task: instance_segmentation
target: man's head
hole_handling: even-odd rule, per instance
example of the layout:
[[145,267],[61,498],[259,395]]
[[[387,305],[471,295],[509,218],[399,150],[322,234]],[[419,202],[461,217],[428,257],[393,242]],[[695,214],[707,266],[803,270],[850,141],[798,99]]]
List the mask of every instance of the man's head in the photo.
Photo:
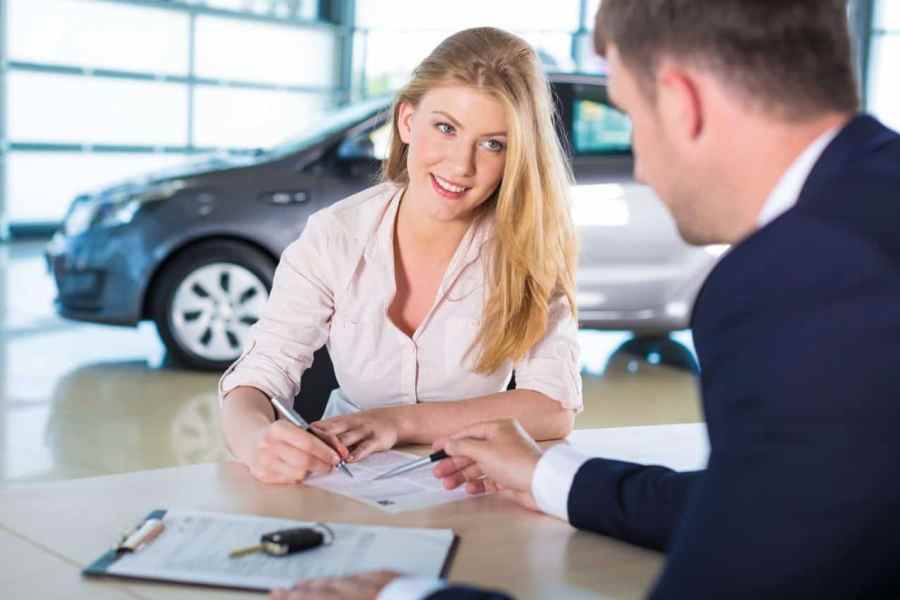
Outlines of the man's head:
[[[608,59],[610,97],[630,114],[633,121],[636,177],[653,186],[672,213],[683,237],[693,243],[732,242],[757,212],[766,194],[742,194],[752,187],[733,175],[742,167],[748,178],[758,171],[759,188],[770,189],[776,182],[758,155],[773,147],[802,148],[811,141],[798,134],[793,141],[785,132],[817,131],[815,125],[837,115],[850,115],[858,110],[859,103],[851,56],[844,0],[603,0],[596,19],[595,46]],[[786,138],[779,146],[776,137]]]

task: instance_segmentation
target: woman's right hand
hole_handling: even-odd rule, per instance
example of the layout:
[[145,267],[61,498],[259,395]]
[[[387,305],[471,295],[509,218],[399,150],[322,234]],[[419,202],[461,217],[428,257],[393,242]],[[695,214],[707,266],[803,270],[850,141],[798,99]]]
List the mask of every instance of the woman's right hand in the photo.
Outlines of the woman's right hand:
[[250,452],[244,461],[253,476],[261,482],[275,484],[302,482],[310,473],[328,473],[344,458],[349,454],[347,448],[335,437],[324,433],[332,447],[314,435],[284,420],[280,419],[256,431],[254,443],[249,447]]

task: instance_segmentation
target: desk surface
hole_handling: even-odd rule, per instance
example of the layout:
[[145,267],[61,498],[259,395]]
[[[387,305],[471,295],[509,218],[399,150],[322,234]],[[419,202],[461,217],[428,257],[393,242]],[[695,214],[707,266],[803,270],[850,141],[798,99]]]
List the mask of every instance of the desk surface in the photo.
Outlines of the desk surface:
[[[449,573],[449,580],[505,589],[521,600],[529,598],[634,598],[643,596],[663,563],[662,555],[601,536],[576,530],[554,518],[528,511],[499,496],[480,497],[418,511],[391,515],[343,497],[306,486],[269,486],[256,482],[242,465],[224,462],[0,489],[0,585],[6,598],[34,598],[151,599],[262,598],[261,594],[164,584],[82,579],[79,571],[118,540],[119,534],[153,509],[173,507],[311,520],[454,529],[461,539]],[[705,428],[699,424],[583,430],[574,433],[571,442],[591,454],[667,465],[684,470],[704,465],[707,452]]]

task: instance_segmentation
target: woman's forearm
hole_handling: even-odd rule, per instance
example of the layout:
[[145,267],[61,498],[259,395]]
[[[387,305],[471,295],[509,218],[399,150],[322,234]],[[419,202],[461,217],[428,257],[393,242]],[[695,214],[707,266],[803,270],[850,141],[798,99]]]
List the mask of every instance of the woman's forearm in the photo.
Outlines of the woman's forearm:
[[275,419],[274,410],[267,396],[261,391],[255,388],[247,386],[239,386],[228,393],[223,399],[221,414],[222,426],[227,446],[238,460],[246,463],[252,454],[256,435],[259,431],[269,426]]
[[536,440],[558,439],[566,436],[572,429],[574,422],[574,411],[563,407],[559,402],[539,392],[521,389],[502,392],[485,396],[456,401],[437,402],[379,409],[389,411],[398,428],[398,442],[410,444],[428,444],[441,437],[448,436],[472,424],[483,421],[505,418],[516,418]]

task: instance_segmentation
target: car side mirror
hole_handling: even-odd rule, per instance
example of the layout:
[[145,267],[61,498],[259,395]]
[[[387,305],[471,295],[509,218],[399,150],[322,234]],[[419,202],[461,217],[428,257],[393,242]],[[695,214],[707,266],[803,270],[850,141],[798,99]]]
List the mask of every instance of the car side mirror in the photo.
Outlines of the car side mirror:
[[339,146],[337,152],[337,156],[339,160],[344,161],[375,160],[375,150],[374,145],[370,137],[366,135],[361,135],[345,139]]

